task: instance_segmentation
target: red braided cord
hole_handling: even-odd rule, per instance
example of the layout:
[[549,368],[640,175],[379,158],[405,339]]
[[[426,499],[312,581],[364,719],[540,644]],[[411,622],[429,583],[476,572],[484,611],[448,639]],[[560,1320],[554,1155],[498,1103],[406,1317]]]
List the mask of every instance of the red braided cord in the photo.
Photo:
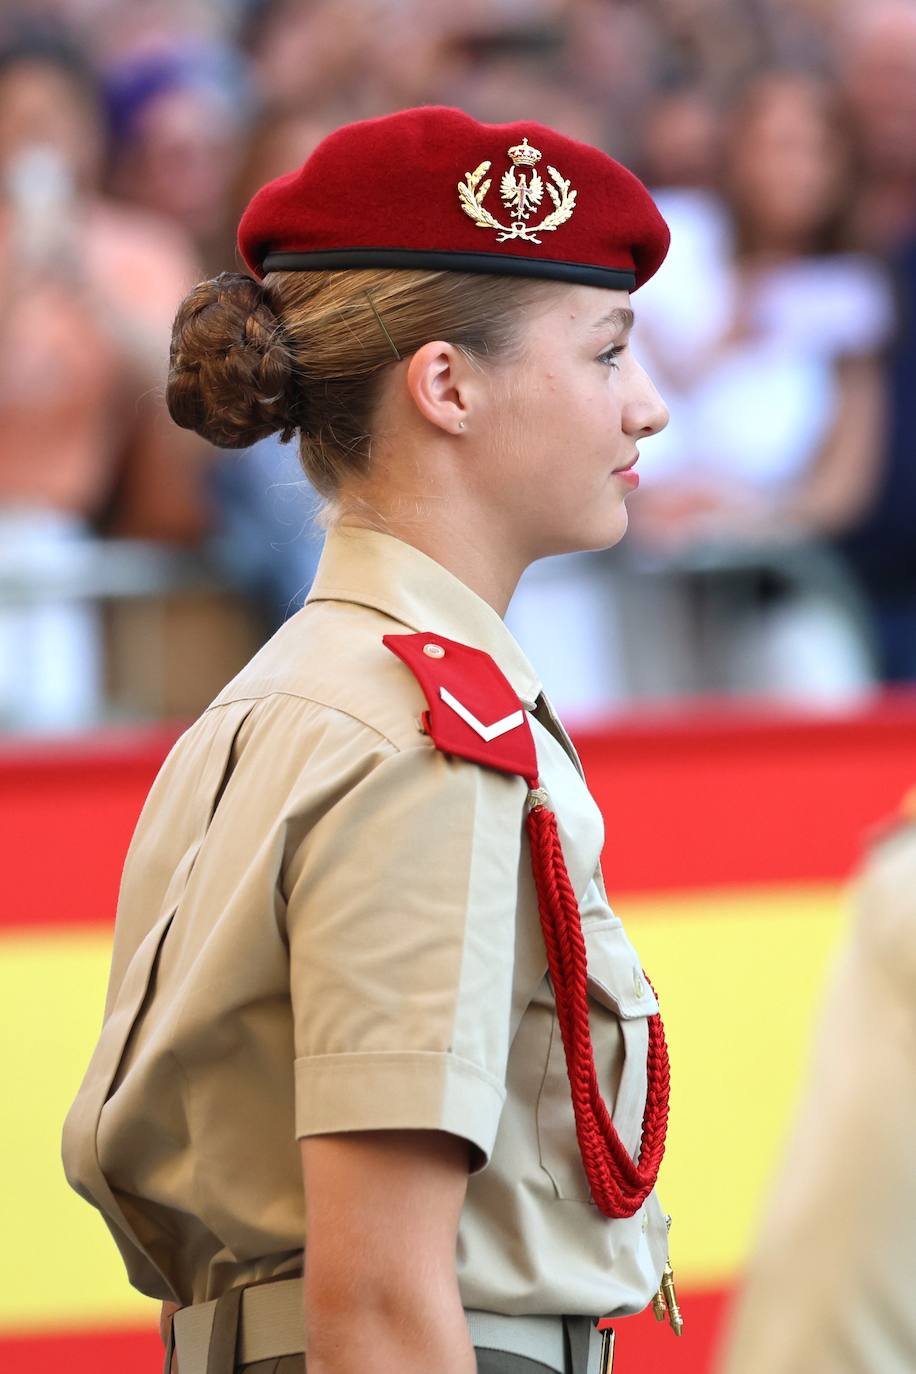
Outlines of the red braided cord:
[[540,917],[570,1082],[578,1143],[591,1192],[600,1211],[610,1218],[630,1217],[637,1212],[655,1185],[665,1147],[670,1079],[667,1047],[660,1015],[648,1017],[647,1095],[637,1164],[619,1138],[598,1087],[588,1015],[586,952],[578,903],[569,880],[553,811],[536,802],[527,818]]

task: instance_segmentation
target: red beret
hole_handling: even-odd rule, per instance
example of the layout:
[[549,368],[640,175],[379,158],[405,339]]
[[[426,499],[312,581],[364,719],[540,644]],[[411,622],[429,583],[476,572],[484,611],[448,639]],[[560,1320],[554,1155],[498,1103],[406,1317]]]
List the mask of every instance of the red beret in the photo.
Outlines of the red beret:
[[272,181],[255,193],[239,225],[239,248],[250,270],[259,277],[268,271],[382,267],[528,275],[633,291],[655,273],[666,255],[670,232],[646,189],[634,175],[604,152],[533,122],[482,124],[456,108],[426,106],[347,125],[323,139],[300,169]]

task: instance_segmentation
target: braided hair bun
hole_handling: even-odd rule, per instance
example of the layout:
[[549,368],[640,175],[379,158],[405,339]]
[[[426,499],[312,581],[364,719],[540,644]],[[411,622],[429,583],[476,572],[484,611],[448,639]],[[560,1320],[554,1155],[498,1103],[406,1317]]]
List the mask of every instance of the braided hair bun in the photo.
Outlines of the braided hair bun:
[[280,321],[259,282],[244,274],[225,272],[198,284],[182,301],[173,324],[166,398],[170,415],[178,426],[193,430],[219,448],[242,448],[279,430],[283,442],[288,441],[302,424],[300,391],[293,353]]

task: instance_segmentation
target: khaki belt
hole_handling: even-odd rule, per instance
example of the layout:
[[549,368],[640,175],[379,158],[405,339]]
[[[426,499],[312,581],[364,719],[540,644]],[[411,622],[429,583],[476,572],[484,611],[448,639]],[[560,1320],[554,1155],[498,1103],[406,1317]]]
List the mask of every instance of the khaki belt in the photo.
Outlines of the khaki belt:
[[[602,1371],[602,1339],[590,1318],[553,1316],[509,1316],[468,1309],[464,1310],[472,1343],[477,1348],[506,1351],[538,1362],[559,1374],[565,1374],[567,1367],[564,1331],[568,1329],[573,1352],[574,1374],[604,1374],[611,1366],[606,1363]],[[235,1363],[244,1364],[304,1352],[302,1279],[295,1278],[250,1285],[232,1295],[239,1309]],[[172,1330],[180,1374],[208,1374],[217,1309],[225,1298],[183,1308],[175,1313]],[[230,1374],[225,1363],[221,1363],[218,1374]]]

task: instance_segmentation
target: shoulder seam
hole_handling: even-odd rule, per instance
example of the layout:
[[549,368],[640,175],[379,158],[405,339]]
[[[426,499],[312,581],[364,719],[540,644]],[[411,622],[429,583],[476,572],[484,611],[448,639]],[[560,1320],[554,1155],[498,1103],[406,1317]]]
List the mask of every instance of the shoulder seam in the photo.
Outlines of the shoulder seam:
[[322,709],[342,716],[354,722],[386,742],[397,752],[402,752],[401,746],[388,735],[361,717],[341,707],[302,692],[295,692],[282,689],[272,689],[264,692],[254,692],[216,701],[206,708],[205,714],[241,701],[250,701],[255,702],[280,696],[307,702]]

